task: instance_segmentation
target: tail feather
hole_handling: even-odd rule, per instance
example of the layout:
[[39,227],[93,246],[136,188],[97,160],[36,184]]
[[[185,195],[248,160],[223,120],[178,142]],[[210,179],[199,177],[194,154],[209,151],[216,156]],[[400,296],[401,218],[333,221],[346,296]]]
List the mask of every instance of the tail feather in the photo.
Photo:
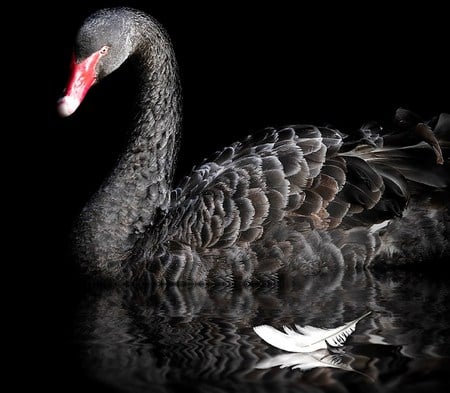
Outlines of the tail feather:
[[436,123],[434,126],[434,132],[441,144],[445,144],[446,145],[450,144],[450,114],[445,113],[441,113],[437,119]]
[[[450,253],[450,244],[448,238],[450,223],[449,211],[450,203],[450,114],[442,114],[430,122],[425,122],[417,115],[404,109],[399,109],[396,114],[393,129],[383,130],[375,124],[365,125],[359,135],[364,135],[366,142],[362,146],[360,138],[356,147],[352,147],[352,141],[344,142],[344,149],[338,154],[346,160],[347,182],[337,197],[351,205],[340,226],[344,231],[340,246],[345,258],[348,252],[354,252],[352,237],[356,233],[362,236],[368,231],[380,240],[376,248],[374,265],[397,264],[407,264],[438,258],[448,257]],[[375,204],[367,203],[377,198],[377,190],[380,194]],[[378,228],[377,224],[382,222],[386,224]],[[367,167],[360,165],[361,160]]]
[[442,114],[434,120],[427,122],[411,111],[399,107],[396,112],[393,124],[385,129],[374,122],[367,123],[350,136],[346,134],[339,134],[343,140],[337,145],[335,136],[328,141],[327,134],[332,129],[326,128],[319,128],[327,148],[326,159],[321,169],[321,173],[332,177],[337,181],[338,191],[324,206],[328,214],[328,228],[335,228],[342,224],[343,229],[357,226],[369,226],[400,216],[412,201],[428,199],[430,195],[450,187],[450,163],[449,159],[450,143],[450,115]]
[[397,170],[408,180],[420,184],[437,188],[446,188],[450,183],[450,163],[447,158],[442,165],[437,165],[435,155],[428,145],[423,142],[417,145],[400,148],[395,148],[391,147],[375,149],[371,151],[360,153],[360,156],[370,164],[381,164]]

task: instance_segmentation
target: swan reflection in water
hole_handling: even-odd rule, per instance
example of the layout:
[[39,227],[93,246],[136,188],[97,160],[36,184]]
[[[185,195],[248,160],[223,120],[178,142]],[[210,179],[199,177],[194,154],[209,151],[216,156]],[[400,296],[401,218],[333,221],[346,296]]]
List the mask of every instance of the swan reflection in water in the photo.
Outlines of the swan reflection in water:
[[[448,277],[427,277],[416,272],[396,271],[381,274],[367,271],[347,272],[334,276],[330,274],[311,278],[294,287],[242,288],[218,287],[158,287],[148,290],[114,288],[87,294],[80,304],[76,338],[77,349],[81,351],[83,366],[89,377],[121,391],[171,392],[186,388],[200,392],[262,392],[399,391],[447,391],[450,367],[450,341],[448,318],[450,307]],[[294,370],[295,355],[274,348],[263,342],[252,330],[255,325],[266,324],[279,328],[296,324],[323,327],[336,327],[364,313],[368,308],[374,312],[360,322],[341,353],[308,354],[317,361],[328,362],[327,368],[318,364]]]

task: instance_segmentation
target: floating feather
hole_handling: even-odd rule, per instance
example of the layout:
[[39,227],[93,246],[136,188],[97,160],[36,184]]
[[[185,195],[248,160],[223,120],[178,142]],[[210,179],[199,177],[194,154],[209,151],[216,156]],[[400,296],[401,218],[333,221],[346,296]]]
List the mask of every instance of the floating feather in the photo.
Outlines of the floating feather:
[[253,328],[256,334],[269,344],[280,349],[291,352],[299,352],[304,353],[313,352],[321,349],[325,349],[329,346],[334,347],[338,347],[343,346],[349,335],[354,332],[356,325],[360,320],[369,315],[371,310],[360,317],[339,327],[331,329],[326,329],[309,326],[303,326],[295,325],[297,331],[285,326],[283,327],[284,333],[268,325],[257,326]]

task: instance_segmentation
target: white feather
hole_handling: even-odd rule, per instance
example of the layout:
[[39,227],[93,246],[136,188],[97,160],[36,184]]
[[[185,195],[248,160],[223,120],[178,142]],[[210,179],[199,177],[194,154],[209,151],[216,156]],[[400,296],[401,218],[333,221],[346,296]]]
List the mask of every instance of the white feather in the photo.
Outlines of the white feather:
[[283,327],[284,333],[268,325],[257,326],[253,328],[256,334],[269,344],[280,349],[291,352],[303,352],[301,353],[313,352],[321,349],[325,349],[329,346],[335,347],[339,347],[343,345],[350,334],[354,332],[356,325],[360,320],[369,315],[371,310],[360,317],[339,327],[331,329],[326,329],[309,326],[303,326],[295,325],[297,331],[285,326]]
[[378,231],[387,227],[391,220],[386,220],[382,222],[377,224],[373,224],[370,228],[370,233],[374,233]]

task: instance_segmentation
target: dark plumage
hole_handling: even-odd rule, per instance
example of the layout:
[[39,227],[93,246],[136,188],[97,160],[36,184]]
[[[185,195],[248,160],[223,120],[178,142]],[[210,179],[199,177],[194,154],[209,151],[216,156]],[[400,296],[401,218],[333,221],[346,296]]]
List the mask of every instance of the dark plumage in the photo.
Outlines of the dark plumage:
[[[446,195],[449,179],[448,142],[448,115],[444,114],[428,124],[411,112],[401,109],[397,111],[393,128],[386,131],[375,124],[363,126],[356,137],[348,137],[334,128],[308,125],[294,125],[279,129],[269,128],[225,148],[196,168],[173,190],[172,183],[181,119],[181,92],[173,50],[164,29],[152,18],[136,10],[118,8],[98,11],[86,20],[77,36],[73,73],[66,94],[58,103],[61,114],[70,115],[77,107],[92,84],[116,69],[128,58],[136,67],[141,89],[138,99],[139,114],[128,145],[117,166],[83,210],[74,232],[75,247],[83,269],[91,276],[120,282],[197,283],[218,282],[237,284],[269,282],[351,266],[365,266],[389,256],[387,264],[408,263],[410,256],[419,260],[448,255],[448,199]],[[402,239],[403,230],[412,239],[411,222],[415,220],[421,237],[420,247]],[[375,226],[385,220],[392,221],[382,229]]]

